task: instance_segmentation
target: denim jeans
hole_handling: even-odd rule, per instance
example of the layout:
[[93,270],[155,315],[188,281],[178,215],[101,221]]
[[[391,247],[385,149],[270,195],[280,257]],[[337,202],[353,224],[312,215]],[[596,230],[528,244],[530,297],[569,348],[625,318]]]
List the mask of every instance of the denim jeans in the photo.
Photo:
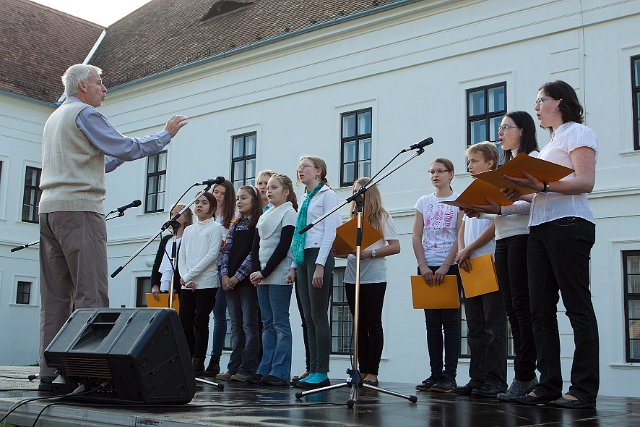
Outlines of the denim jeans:
[[221,287],[217,288],[216,299],[213,309],[214,324],[212,336],[212,354],[221,354],[223,350],[227,329],[227,305],[225,292]]
[[310,373],[329,373],[329,363],[331,343],[331,335],[328,318],[329,299],[332,288],[332,277],[334,266],[334,258],[331,252],[328,256],[324,267],[323,287],[317,288],[312,286],[312,279],[316,266],[315,262],[320,248],[304,249],[304,260],[302,265],[298,265],[296,271],[296,284],[304,314],[308,338],[310,358]]
[[182,289],[180,293],[180,309],[179,316],[187,341],[188,346],[192,357],[204,359],[206,355],[209,333],[209,316],[212,310],[216,300],[217,288],[210,288],[206,289],[196,289],[195,291],[188,289]]
[[[457,366],[460,353],[460,318],[458,309],[424,309],[427,335],[427,343],[430,362],[431,375],[437,378],[441,376],[443,372],[451,379],[455,379],[457,374]],[[452,265],[446,274],[458,276],[458,283],[460,288],[460,281],[457,265]],[[430,267],[431,271],[436,271],[440,267]],[[444,365],[443,362],[443,349],[444,351]]]
[[289,381],[291,373],[292,347],[292,336],[289,318],[289,309],[293,285],[257,285],[257,292],[263,326],[262,337],[263,356],[256,372],[264,376],[271,375]]
[[502,294],[507,316],[511,325],[515,353],[514,368],[516,380],[529,381],[534,379],[536,375],[536,351],[531,319],[527,270],[527,250],[528,234],[507,237],[496,241],[495,260],[497,277]]
[[560,357],[560,343],[557,319],[557,306],[560,291],[573,331],[573,336],[575,347],[571,372],[571,385],[568,390],[572,395],[586,402],[596,402],[599,385],[599,339],[597,323],[591,299],[589,275],[590,250],[595,240],[595,224],[580,218],[568,217],[531,227],[528,245],[528,264],[533,331],[538,352],[538,369],[541,373],[540,384],[535,388],[538,392],[548,396],[556,396],[562,393],[562,379]]
[[[370,283],[360,285],[360,291],[358,333],[358,356],[359,370],[363,373],[378,375],[380,361],[384,343],[384,336],[381,318],[386,288],[386,282]],[[352,316],[355,316],[355,284],[351,283],[344,283],[347,300]]]
[[232,351],[228,365],[228,372],[233,374],[238,373],[246,375],[255,373],[259,362],[258,356],[259,350],[258,321],[258,302],[256,289],[247,279],[238,283],[233,290],[225,291],[227,303],[231,320],[231,337]]
[[507,386],[506,379],[506,316],[503,299],[499,290],[491,293],[465,299],[465,310],[468,329],[468,342],[471,354],[469,373],[470,378],[479,382],[491,384],[506,390]]

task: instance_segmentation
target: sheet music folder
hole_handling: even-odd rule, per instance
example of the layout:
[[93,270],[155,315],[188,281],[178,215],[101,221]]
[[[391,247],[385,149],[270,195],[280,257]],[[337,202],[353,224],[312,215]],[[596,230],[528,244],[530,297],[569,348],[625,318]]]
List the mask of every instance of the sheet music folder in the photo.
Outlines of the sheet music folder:
[[456,309],[460,307],[458,287],[457,277],[454,275],[445,275],[443,282],[439,285],[435,285],[429,286],[426,282],[423,276],[411,276],[412,300],[414,309]]
[[[333,244],[333,249],[336,254],[346,255],[355,252],[356,248],[357,217],[354,217],[336,229],[336,238]],[[362,233],[363,231],[361,249],[363,250],[384,237],[383,235],[368,222],[363,217],[362,222]]]

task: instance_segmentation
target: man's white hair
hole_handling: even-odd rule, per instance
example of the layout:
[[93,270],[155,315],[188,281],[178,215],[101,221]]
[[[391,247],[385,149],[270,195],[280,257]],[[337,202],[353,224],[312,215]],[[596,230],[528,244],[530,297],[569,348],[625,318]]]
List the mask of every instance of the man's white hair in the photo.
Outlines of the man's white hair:
[[96,74],[101,76],[102,70],[98,67],[87,64],[76,64],[69,67],[61,78],[65,89],[65,96],[69,97],[75,95],[79,90],[78,86],[80,82],[88,80],[92,72],[98,73]]

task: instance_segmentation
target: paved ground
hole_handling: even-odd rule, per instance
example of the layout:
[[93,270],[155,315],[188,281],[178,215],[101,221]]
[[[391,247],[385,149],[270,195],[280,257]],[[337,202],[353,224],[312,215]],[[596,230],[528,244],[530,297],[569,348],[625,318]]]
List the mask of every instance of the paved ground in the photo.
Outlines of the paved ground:
[[27,381],[28,375],[37,373],[37,367],[0,367],[0,418],[14,405],[28,398],[41,398],[21,406],[7,418],[7,422],[18,425],[31,425],[42,410],[37,426],[173,426],[204,425],[249,426],[354,426],[358,425],[403,427],[420,426],[602,426],[640,426],[640,399],[600,396],[596,410],[565,410],[547,407],[530,407],[507,404],[494,400],[461,397],[445,394],[415,392],[412,384],[386,383],[379,385],[395,392],[417,395],[417,403],[374,391],[361,389],[357,403],[350,410],[346,404],[350,397],[350,390],[346,388],[333,390],[296,399],[297,389],[272,389],[228,382],[223,392],[210,385],[199,385],[195,397],[188,405],[140,406],[135,407],[102,403],[63,402],[42,397],[36,392],[37,383]]

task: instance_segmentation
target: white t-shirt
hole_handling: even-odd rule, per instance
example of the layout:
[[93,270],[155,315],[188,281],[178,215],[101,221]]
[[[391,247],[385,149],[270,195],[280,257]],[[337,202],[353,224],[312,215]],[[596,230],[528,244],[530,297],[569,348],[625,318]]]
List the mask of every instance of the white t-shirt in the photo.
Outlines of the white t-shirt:
[[[545,193],[540,192],[534,196],[531,208],[529,226],[534,226],[565,217],[580,217],[590,222],[595,223],[592,211],[589,206],[587,194],[569,195],[551,192]],[[539,158],[574,169],[569,154],[574,150],[581,147],[588,147],[594,150],[597,158],[598,146],[595,134],[589,127],[573,122],[568,122],[561,125],[555,132],[550,142],[541,150]],[[560,181],[567,181],[575,178],[574,172]]]
[[[360,284],[386,282],[387,272],[386,261],[386,257],[378,258],[361,260],[360,265]],[[399,240],[395,225],[390,215],[389,215],[383,226],[383,238],[366,248],[361,248],[361,252],[365,250],[376,250],[384,247],[388,245],[387,241],[392,240]],[[356,255],[350,254],[345,272],[344,283],[355,283],[356,269]]]
[[[465,247],[478,238],[493,222],[491,219],[483,218],[475,218],[477,217],[470,218],[464,215],[463,219],[464,225],[464,241]],[[495,253],[495,239],[491,239],[490,241],[481,247],[471,252],[468,258],[473,258],[490,253]]]
[[454,200],[460,195],[454,192],[450,196],[444,197],[437,197],[433,194],[421,197],[416,203],[415,208],[423,217],[423,227],[422,244],[424,251],[424,256],[426,261],[429,266],[438,267],[443,264],[457,238],[457,219],[459,208],[439,202]]

